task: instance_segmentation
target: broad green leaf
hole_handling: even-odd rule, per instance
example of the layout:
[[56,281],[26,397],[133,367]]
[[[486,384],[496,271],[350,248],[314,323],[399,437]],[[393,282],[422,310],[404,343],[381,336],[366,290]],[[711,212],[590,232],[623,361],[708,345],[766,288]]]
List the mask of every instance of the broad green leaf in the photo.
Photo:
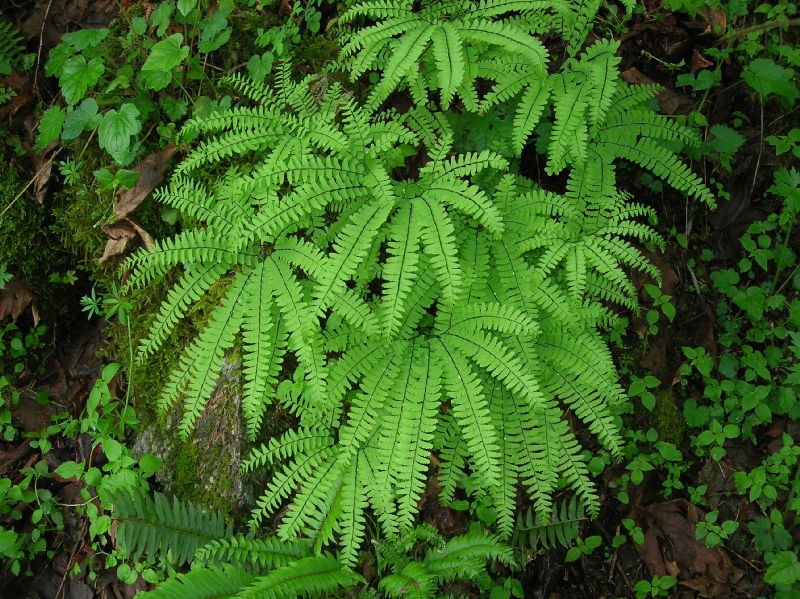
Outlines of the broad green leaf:
[[109,29],[105,28],[97,29],[88,28],[65,34],[61,38],[62,42],[65,42],[79,52],[87,48],[98,46],[109,34]]
[[73,461],[64,462],[55,469],[54,474],[55,474],[64,479],[79,478],[83,471],[83,466]]
[[65,62],[59,81],[63,97],[69,105],[73,105],[82,100],[88,89],[93,88],[98,82],[105,70],[105,66],[100,58],[94,58],[87,62],[83,56],[75,56]]
[[11,557],[17,557],[19,554],[19,548],[17,543],[18,539],[18,534],[12,530],[0,530],[0,556]]
[[165,88],[171,82],[173,69],[179,65],[189,55],[189,46],[183,46],[183,36],[180,32],[170,36],[154,45],[147,59],[142,67],[142,78],[146,88],[157,91]]
[[123,452],[123,448],[121,444],[117,441],[113,439],[109,438],[103,441],[102,446],[103,451],[110,463],[112,463],[119,459]]
[[39,124],[39,132],[36,142],[36,149],[40,151],[46,148],[48,144],[57,139],[61,133],[66,116],[66,112],[63,108],[56,106],[51,106],[44,114]]
[[766,97],[773,93],[791,102],[795,101],[800,95],[796,86],[793,82],[794,71],[780,66],[770,59],[759,58],[752,61],[742,73],[742,77],[748,85],[761,95]]
[[152,26],[156,28],[156,35],[160,37],[164,35],[169,25],[171,16],[174,9],[174,4],[171,2],[161,2],[156,9],[150,14],[150,22]]
[[744,142],[745,138],[735,130],[724,125],[715,125],[711,127],[710,132],[715,138],[708,142],[708,146],[715,151],[721,153],[734,154]]
[[781,551],[774,555],[764,576],[764,580],[770,584],[775,585],[790,585],[800,580],[800,563],[795,553],[790,551]]
[[87,98],[77,107],[67,115],[63,125],[62,138],[65,142],[75,139],[84,131],[91,130],[99,126],[102,118],[98,113],[98,106],[95,98]]
[[181,15],[185,16],[189,14],[193,10],[197,4],[197,0],[178,0],[177,4],[177,8]]
[[132,103],[127,103],[120,106],[119,110],[110,110],[104,115],[98,131],[98,138],[100,147],[105,150],[119,163],[123,165],[129,164],[134,157],[130,155],[131,143],[131,138],[139,133],[141,126],[139,110]]
[[140,469],[146,473],[152,473],[156,472],[162,468],[163,464],[162,460],[155,456],[151,454],[143,454],[139,460]]
[[131,29],[135,34],[139,35],[143,35],[146,31],[147,24],[146,19],[142,16],[136,16],[131,19]]
[[256,81],[262,81],[271,73],[274,59],[273,52],[267,51],[260,56],[256,54],[251,57],[247,64],[248,73],[250,77]]

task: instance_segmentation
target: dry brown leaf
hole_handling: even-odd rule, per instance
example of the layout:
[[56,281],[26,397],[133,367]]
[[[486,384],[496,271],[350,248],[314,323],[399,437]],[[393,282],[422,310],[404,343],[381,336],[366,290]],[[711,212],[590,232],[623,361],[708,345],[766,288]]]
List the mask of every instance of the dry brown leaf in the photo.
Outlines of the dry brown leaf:
[[30,305],[31,311],[34,322],[34,326],[38,325],[39,319],[39,315],[35,303],[35,294],[23,284],[15,279],[11,279],[0,291],[0,321],[9,316],[15,321],[22,315]]
[[118,189],[115,202],[115,220],[119,221],[135,210],[142,202],[163,180],[169,161],[176,152],[176,148],[172,143],[161,151],[150,154],[131,170],[141,173],[133,189]]
[[719,9],[703,9],[698,11],[698,15],[706,25],[706,27],[703,33],[708,34],[710,33],[719,36],[725,35],[727,28],[727,16],[725,12]]
[[690,65],[690,73],[695,74],[701,70],[705,69],[709,67],[713,66],[713,62],[709,60],[696,48],[694,48],[692,54]]
[[[670,115],[685,114],[691,111],[693,106],[692,101],[687,98],[668,89],[663,89],[657,96],[660,108],[663,113]],[[621,78],[628,83],[633,84],[651,84],[655,82],[635,67],[631,67],[620,74]]]
[[292,13],[294,0],[281,0],[279,7],[279,16],[287,16]]
[[16,95],[8,102],[0,107],[0,119],[4,119],[8,116],[13,116],[22,108],[34,101],[34,96],[30,77],[25,76],[20,74],[13,70],[10,74],[0,78],[0,84],[12,89]]
[[664,576],[669,573],[678,577],[681,584],[698,592],[701,597],[716,597],[730,590],[735,583],[742,578],[744,572],[733,565],[726,551],[720,547],[708,548],[704,542],[696,539],[696,523],[704,518],[703,512],[696,506],[683,499],[678,499],[667,502],[633,507],[637,518],[645,530],[645,542],[640,548],[640,556],[652,575]]
[[113,260],[120,263],[128,251],[138,244],[138,239],[147,249],[152,249],[156,246],[151,236],[133,220],[125,218],[112,224],[103,225],[102,229],[108,237],[107,243],[102,257],[99,259],[100,266],[104,266]]
[[47,188],[51,177],[53,162],[56,155],[54,150],[58,145],[54,142],[40,155],[36,155],[34,159],[34,166],[35,172],[33,180],[33,192],[36,199],[40,204],[43,204],[47,193]]

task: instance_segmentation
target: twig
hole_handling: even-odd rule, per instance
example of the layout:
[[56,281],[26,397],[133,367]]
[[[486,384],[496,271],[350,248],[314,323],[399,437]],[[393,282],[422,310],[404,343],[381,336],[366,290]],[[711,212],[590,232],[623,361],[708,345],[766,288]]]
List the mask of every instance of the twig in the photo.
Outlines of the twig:
[[760,104],[760,122],[759,145],[759,151],[755,167],[750,191],[748,195],[748,202],[752,199],[752,195],[754,190],[760,166],[763,151],[764,141],[763,132],[764,134],[764,114],[763,97],[759,96]]
[[60,146],[53,155],[53,156],[46,160],[40,168],[30,180],[14,198],[0,213],[0,217],[2,217],[28,189],[36,180],[39,175],[47,168],[48,164],[53,162],[61,150]]
[[52,4],[53,0],[49,0],[45,12],[40,30],[39,43],[37,53],[36,67],[34,73],[34,83],[33,81],[34,91],[38,92],[38,77],[41,61],[41,56],[43,45],[43,36],[46,23]]
[[79,548],[84,541],[86,531],[86,527],[88,522],[88,518],[84,518],[80,535],[71,553],[64,573],[57,591],[54,596],[57,599],[60,597],[64,598],[64,585],[68,576],[69,575],[74,558]]

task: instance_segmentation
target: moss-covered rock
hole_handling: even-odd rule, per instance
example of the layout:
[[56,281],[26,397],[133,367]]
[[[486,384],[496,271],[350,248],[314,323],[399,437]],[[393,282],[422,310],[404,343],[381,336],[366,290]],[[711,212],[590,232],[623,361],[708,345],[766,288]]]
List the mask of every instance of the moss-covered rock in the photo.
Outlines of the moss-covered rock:
[[232,354],[226,358],[217,388],[197,421],[192,435],[184,442],[178,437],[178,426],[182,412],[179,408],[171,410],[165,418],[158,419],[145,426],[138,435],[134,447],[135,454],[151,453],[161,458],[166,466],[155,476],[166,492],[197,503],[205,507],[218,510],[237,519],[248,512],[254,501],[252,484],[240,474],[240,466],[247,447],[246,433],[241,415],[241,368],[238,355]]

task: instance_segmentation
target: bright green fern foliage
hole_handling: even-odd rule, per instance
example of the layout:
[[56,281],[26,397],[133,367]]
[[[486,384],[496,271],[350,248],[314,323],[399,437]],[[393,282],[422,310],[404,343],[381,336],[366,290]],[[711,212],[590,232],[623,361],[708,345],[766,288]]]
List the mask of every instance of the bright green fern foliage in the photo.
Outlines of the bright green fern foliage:
[[452,537],[446,541],[432,526],[425,524],[411,529],[396,540],[379,542],[376,546],[376,555],[380,578],[378,587],[386,597],[421,599],[446,596],[437,593],[448,583],[456,581],[470,581],[486,593],[492,584],[486,569],[486,563],[500,563],[506,566],[515,566],[513,551],[497,537],[489,535],[477,529],[471,529],[467,534]]
[[[599,1],[530,2],[517,0],[446,1],[429,0],[417,11],[412,0],[366,0],[353,6],[341,19],[346,23],[365,18],[376,23],[349,33],[340,61],[354,79],[369,69],[383,72],[369,99],[369,106],[376,107],[398,88],[407,90],[417,105],[424,108],[431,104],[430,91],[438,91],[440,106],[447,108],[456,94],[466,111],[484,114],[497,105],[508,104],[514,114],[511,147],[519,155],[545,115],[551,122],[542,136],[547,148],[546,173],[555,175],[568,166],[576,168],[598,161],[606,167],[618,159],[628,160],[654,172],[682,192],[696,196],[710,205],[715,201],[706,187],[676,156],[664,142],[681,142],[694,147],[700,140],[690,131],[644,106],[658,91],[657,86],[629,86],[619,79],[618,42],[601,39],[584,48],[591,23],[600,5]],[[545,33],[561,35],[566,45],[566,59],[557,72],[548,72],[548,53],[537,36]],[[489,82],[491,88],[481,96],[478,91]]]
[[547,550],[560,546],[568,549],[574,544],[579,532],[579,526],[586,518],[585,511],[575,495],[571,498],[563,500],[553,513],[548,521],[537,520],[535,513],[530,509],[519,515],[516,523],[511,541],[513,546],[525,549],[529,548],[533,550]]
[[[188,435],[216,385],[225,353],[238,346],[243,351],[243,412],[254,440],[281,376],[301,382],[301,393],[279,395],[298,426],[254,449],[245,469],[269,466],[274,473],[251,516],[253,529],[280,512],[279,538],[309,538],[317,551],[336,541],[344,564],[354,565],[371,513],[388,539],[413,528],[420,498],[432,473],[439,477],[442,501],[449,502],[466,475],[473,477],[479,492],[494,499],[500,534],[511,536],[521,486],[542,522],[550,522],[553,492],[570,487],[588,514],[597,515],[599,502],[574,425],[584,428],[615,456],[621,447],[616,411],[627,399],[600,331],[618,318],[609,303],[637,309],[637,297],[628,272],[636,268],[658,278],[640,246],[660,247],[662,241],[643,220],[654,216],[617,187],[616,172],[620,159],[643,166],[681,190],[711,203],[710,192],[672,150],[676,143],[696,144],[695,134],[647,107],[656,89],[620,83],[614,43],[599,41],[582,51],[585,36],[576,25],[590,13],[535,3],[493,0],[481,3],[429,2],[416,12],[409,2],[370,1],[353,8],[346,21],[363,15],[396,25],[351,38],[345,53],[367,68],[384,67],[384,77],[364,108],[341,89],[309,77],[296,84],[285,65],[271,88],[237,77],[229,81],[243,105],[188,123],[187,133],[199,140],[158,197],[198,224],[130,258],[132,288],[178,270],[179,276],[140,347],[142,359],[158,349],[194,303],[210,291],[220,298],[197,337],[186,349],[160,396],[162,410],[183,401],[182,435]],[[520,152],[533,134],[549,174],[563,173],[563,186],[552,191],[520,175],[502,155],[484,148],[461,154],[453,152],[454,131],[416,90],[438,90],[444,106],[457,94],[467,109],[515,104],[514,146]],[[530,52],[542,47],[533,36],[544,27],[556,31],[572,22],[567,59],[558,73],[531,70]],[[420,104],[405,112],[369,110],[402,85],[410,88]],[[456,86],[442,74],[457,72],[440,60],[445,44],[455,65],[459,48],[467,72]],[[482,99],[473,94],[475,76],[493,83]],[[524,55],[514,68],[503,63],[518,50]],[[535,21],[540,11],[562,16]],[[517,71],[519,84],[503,78]]]
[[[24,41],[19,32],[9,21],[0,20],[0,75],[7,75],[11,73],[12,69],[23,70],[25,66]],[[3,105],[13,98],[16,94],[13,89],[4,85],[0,84],[0,105]]]

